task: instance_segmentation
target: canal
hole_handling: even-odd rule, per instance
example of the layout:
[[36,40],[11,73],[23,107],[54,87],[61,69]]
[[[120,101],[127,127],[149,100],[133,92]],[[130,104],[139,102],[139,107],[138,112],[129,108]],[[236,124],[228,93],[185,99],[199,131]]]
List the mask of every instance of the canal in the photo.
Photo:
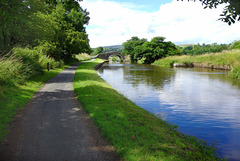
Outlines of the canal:
[[180,131],[185,134],[190,135],[209,142],[209,144],[216,144],[219,156],[223,157],[227,157],[232,161],[236,160],[240,161],[240,83],[227,77],[227,71],[201,68],[165,68],[157,66],[133,64],[119,64],[105,64],[98,72],[101,77],[120,93],[144,109],[154,114],[158,117],[172,124],[178,125]]

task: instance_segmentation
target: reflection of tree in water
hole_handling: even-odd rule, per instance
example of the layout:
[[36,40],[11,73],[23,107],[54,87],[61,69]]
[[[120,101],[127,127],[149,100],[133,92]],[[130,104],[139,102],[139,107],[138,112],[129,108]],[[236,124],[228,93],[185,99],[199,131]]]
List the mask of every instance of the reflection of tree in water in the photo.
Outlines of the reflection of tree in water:
[[127,66],[133,66],[131,65],[120,64],[116,64],[110,65],[112,64],[108,65],[110,64],[104,64],[106,65],[102,65],[104,66],[98,70],[99,73],[103,73],[105,69],[106,70],[118,70],[119,68],[123,68]]
[[137,66],[129,67],[125,67],[124,70],[124,79],[132,83],[136,87],[142,84],[152,85],[153,86],[157,89],[162,89],[164,85],[164,84],[169,83],[172,78],[175,74],[175,71],[171,68],[164,68],[156,66],[146,65],[135,65]]

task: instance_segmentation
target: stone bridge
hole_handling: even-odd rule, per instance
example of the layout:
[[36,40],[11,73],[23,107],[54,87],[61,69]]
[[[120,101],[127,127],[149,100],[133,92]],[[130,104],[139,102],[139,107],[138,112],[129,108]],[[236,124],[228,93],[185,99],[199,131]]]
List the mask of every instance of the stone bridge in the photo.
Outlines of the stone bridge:
[[121,60],[122,62],[124,59],[124,58],[121,54],[120,52],[109,52],[105,53],[101,53],[97,56],[95,57],[98,58],[108,60],[109,60],[109,57],[112,56],[118,56]]

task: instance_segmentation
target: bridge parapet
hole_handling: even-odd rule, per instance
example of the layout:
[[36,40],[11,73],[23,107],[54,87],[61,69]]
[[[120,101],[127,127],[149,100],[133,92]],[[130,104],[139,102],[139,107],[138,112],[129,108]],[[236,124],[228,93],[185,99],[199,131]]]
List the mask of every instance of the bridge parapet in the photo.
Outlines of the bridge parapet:
[[120,52],[109,52],[105,53],[101,53],[95,58],[106,59],[104,60],[109,60],[109,57],[113,55],[117,56],[122,60],[124,60],[124,58],[121,54]]

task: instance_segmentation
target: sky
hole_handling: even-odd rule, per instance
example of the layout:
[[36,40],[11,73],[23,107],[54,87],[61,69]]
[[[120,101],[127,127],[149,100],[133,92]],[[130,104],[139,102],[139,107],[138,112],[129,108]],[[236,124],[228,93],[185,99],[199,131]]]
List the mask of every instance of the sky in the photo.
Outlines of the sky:
[[194,2],[192,1],[188,2],[187,0],[182,1],[172,0],[96,0],[84,0],[79,4],[90,13],[90,19],[89,24],[85,27],[90,40],[90,46],[94,48],[102,46],[120,45],[135,36],[148,39],[150,42],[153,37],[161,36],[166,38],[166,41],[171,41],[176,44],[194,44],[201,43],[209,44],[213,43],[224,44],[229,44],[236,40],[240,40],[240,21],[230,26],[228,24],[218,20],[225,5],[220,6],[216,9],[205,9],[199,1]]

